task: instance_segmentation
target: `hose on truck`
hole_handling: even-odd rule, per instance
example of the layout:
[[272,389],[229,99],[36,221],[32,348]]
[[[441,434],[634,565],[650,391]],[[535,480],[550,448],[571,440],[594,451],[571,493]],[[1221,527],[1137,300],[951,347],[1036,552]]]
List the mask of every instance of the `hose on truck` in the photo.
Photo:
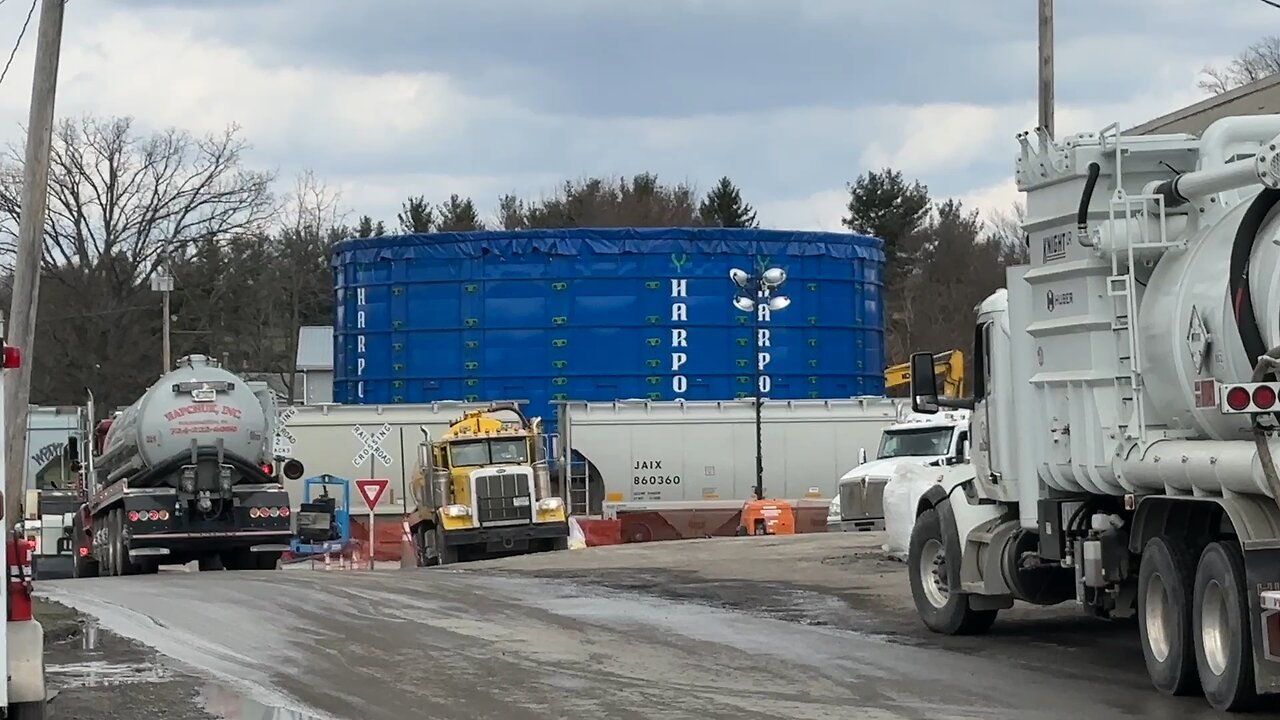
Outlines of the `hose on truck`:
[[[1257,455],[1274,502],[1280,507],[1280,479],[1270,449],[1268,440],[1271,433],[1258,422],[1262,413],[1255,413],[1252,420],[1252,427]],[[1280,346],[1275,346],[1259,357],[1252,374],[1251,383],[1263,382],[1268,375],[1276,375],[1280,364]]]
[[1229,295],[1237,328],[1247,356],[1255,360],[1267,354],[1268,350],[1264,343],[1254,310],[1249,282],[1250,270],[1249,263],[1263,223],[1270,212],[1280,201],[1280,190],[1264,189],[1251,202],[1236,232],[1232,246],[1229,264]]
[[[1257,243],[1262,224],[1280,201],[1280,190],[1264,188],[1251,202],[1237,229],[1232,246],[1229,264],[1228,289],[1238,333],[1248,357],[1255,359],[1251,382],[1263,382],[1268,375],[1276,375],[1280,364],[1280,346],[1266,349],[1254,309],[1249,283],[1250,259]],[[1252,422],[1256,451],[1274,502],[1280,507],[1280,479],[1268,442],[1269,433],[1259,422],[1261,414],[1254,414]],[[1271,414],[1280,423],[1280,412]]]

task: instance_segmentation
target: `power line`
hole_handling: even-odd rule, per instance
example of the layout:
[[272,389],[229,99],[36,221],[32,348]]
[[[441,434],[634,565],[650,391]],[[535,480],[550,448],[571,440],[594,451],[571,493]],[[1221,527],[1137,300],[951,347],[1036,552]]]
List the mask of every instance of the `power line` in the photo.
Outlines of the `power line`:
[[[27,30],[37,4],[39,0],[32,0],[32,2],[27,15],[16,42],[2,71],[0,71],[0,84],[2,84],[10,68]],[[6,0],[0,0],[1,5]]]
[[[1262,2],[1275,8],[1280,9],[1280,3],[1275,0],[1261,0]],[[4,0],[0,0],[1,3]]]

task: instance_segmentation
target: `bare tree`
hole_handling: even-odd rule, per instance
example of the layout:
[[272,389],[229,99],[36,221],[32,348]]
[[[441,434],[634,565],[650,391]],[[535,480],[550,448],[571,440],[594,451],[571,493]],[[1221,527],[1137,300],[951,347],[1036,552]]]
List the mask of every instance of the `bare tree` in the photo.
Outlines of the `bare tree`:
[[1265,36],[1238,54],[1227,66],[1216,68],[1207,66],[1201,71],[1204,78],[1198,84],[1201,89],[1213,95],[1217,95],[1272,75],[1280,73],[1280,36]]
[[342,225],[344,215],[340,208],[340,193],[331,190],[309,171],[298,178],[282,219],[284,227],[274,241],[278,278],[274,286],[280,294],[281,308],[287,314],[288,322],[283,326],[285,351],[279,367],[267,368],[278,373],[290,399],[295,396],[296,360],[300,327],[330,316],[333,286],[329,261],[333,245],[346,234]]
[[985,242],[993,244],[998,251],[1000,261],[1005,265],[1029,262],[1028,236],[1023,227],[1026,221],[1026,208],[1022,202],[1018,201],[1012,204],[1008,211],[996,211],[991,213],[987,219],[987,231],[984,238]]
[[[33,371],[33,400],[40,402],[80,402],[81,388],[91,385],[107,405],[127,401],[161,369],[157,326],[160,319],[160,298],[149,290],[149,280],[166,259],[181,258],[200,247],[260,232],[274,214],[270,174],[248,170],[241,165],[244,146],[234,126],[219,134],[199,138],[175,129],[145,135],[134,131],[132,118],[63,120],[55,129],[49,184],[50,194],[42,263],[46,283],[42,283],[36,353],[52,360]],[[12,264],[20,209],[22,156],[16,146],[0,157],[0,259]]]

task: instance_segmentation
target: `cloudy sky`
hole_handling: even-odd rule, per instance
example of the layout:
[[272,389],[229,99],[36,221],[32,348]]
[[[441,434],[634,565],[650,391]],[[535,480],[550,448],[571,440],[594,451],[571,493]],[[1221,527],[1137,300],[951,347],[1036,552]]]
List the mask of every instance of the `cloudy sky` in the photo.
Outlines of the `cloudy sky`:
[[[959,196],[985,209],[1005,209],[1017,196],[1009,178],[1017,132],[1035,125],[1036,0],[220,0],[72,0],[66,9],[58,114],[131,114],[145,127],[177,126],[200,133],[238,123],[254,146],[248,161],[288,178],[308,167],[340,191],[348,209],[391,221],[408,193],[443,200],[451,191],[473,196],[488,216],[505,191],[538,198],[563,178],[654,171],[665,181],[690,180],[705,189],[724,173],[735,179],[768,227],[838,229],[846,182],[869,169],[890,165],[926,183],[935,196]],[[1197,73],[1280,26],[1280,11],[1257,0],[1070,0],[1057,3],[1058,134],[1120,122],[1125,128],[1200,99]],[[38,9],[0,93],[0,142],[20,141],[28,106]],[[30,0],[0,0],[0,64],[8,54],[31,5]]]

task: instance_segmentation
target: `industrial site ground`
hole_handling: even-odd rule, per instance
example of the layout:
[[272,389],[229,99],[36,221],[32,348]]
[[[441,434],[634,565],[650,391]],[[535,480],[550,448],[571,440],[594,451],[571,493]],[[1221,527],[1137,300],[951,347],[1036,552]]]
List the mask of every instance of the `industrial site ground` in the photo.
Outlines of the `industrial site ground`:
[[[213,718],[265,720],[444,718],[928,718],[1219,718],[1200,697],[1168,699],[1150,689],[1133,620],[1107,623],[1082,617],[1073,605],[1005,610],[989,636],[945,639],[923,629],[911,606],[905,566],[883,553],[884,533],[835,533],[639,544],[506,558],[439,569],[220,573],[168,572],[153,576],[43,582],[40,593],[77,611],[46,602],[40,609],[50,631],[49,673],[59,692],[52,705],[56,718]],[[1271,709],[1250,717],[1280,717]]]

